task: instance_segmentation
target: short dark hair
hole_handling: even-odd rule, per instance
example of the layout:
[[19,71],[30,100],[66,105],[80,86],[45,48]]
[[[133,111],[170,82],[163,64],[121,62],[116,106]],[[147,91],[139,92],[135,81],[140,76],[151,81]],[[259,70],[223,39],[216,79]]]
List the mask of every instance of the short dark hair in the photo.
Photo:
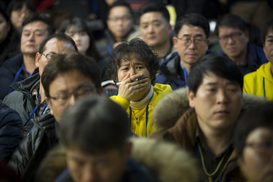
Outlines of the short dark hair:
[[11,17],[11,13],[13,10],[17,10],[22,9],[23,5],[26,4],[27,9],[28,9],[33,13],[37,12],[36,11],[35,6],[31,0],[12,0],[9,4],[7,8],[7,12],[6,10],[8,16]]
[[249,134],[254,130],[260,127],[265,127],[270,129],[273,130],[273,102],[269,102],[267,103],[256,107],[256,108],[246,111],[243,115],[239,120],[235,129],[233,141],[234,141],[234,146],[236,150],[238,158],[239,157],[241,157],[246,143],[245,143]]
[[117,82],[117,71],[118,69],[121,65],[121,61],[124,60],[130,60],[130,56],[133,54],[137,60],[141,61],[146,64],[145,65],[149,72],[152,83],[155,79],[156,74],[159,69],[159,62],[157,57],[152,51],[146,43],[142,40],[138,38],[133,39],[127,43],[122,43],[115,48],[110,59],[107,72],[109,77],[110,78]]
[[241,72],[235,62],[226,57],[211,53],[211,54],[206,55],[200,59],[195,63],[191,67],[187,82],[190,91],[193,91],[194,95],[196,95],[196,93],[203,80],[204,76],[210,72],[222,78],[224,78],[230,81],[237,83],[240,87],[242,90],[243,84],[243,76]]
[[80,54],[75,52],[71,52],[73,53],[63,54],[58,54],[52,57],[48,64],[45,67],[41,77],[42,84],[44,88],[46,97],[50,98],[49,90],[50,84],[54,81],[57,76],[58,75],[75,69],[85,76],[90,78],[93,82],[94,83],[96,88],[100,88],[101,86],[101,76],[99,68],[94,60],[89,57]]
[[149,3],[145,5],[141,8],[139,14],[140,12],[140,16],[141,16],[146,13],[153,12],[157,12],[161,13],[168,23],[170,21],[170,17],[169,13],[167,9],[163,4],[163,3],[156,2],[152,2],[150,3]]
[[239,16],[232,14],[226,14],[224,15],[217,20],[217,22],[215,30],[215,33],[218,37],[219,35],[219,27],[223,26],[228,27],[238,28],[242,31],[244,32],[247,31],[247,25],[245,21]]
[[114,8],[117,7],[122,6],[128,8],[129,11],[132,18],[133,20],[133,13],[131,8],[128,3],[123,1],[124,0],[119,0],[115,2],[109,7],[109,9],[107,13],[107,18],[109,18],[110,11]]
[[95,45],[95,40],[94,38],[91,30],[83,20],[77,17],[73,17],[75,18],[65,20],[61,25],[59,29],[59,32],[61,32],[65,33],[67,29],[71,28],[73,26],[78,27],[81,31],[86,32],[89,37],[89,46],[86,52],[86,55],[92,57],[97,61],[101,60],[102,58],[102,57],[98,51]]
[[77,47],[73,39],[69,36],[61,32],[58,33],[54,34],[44,40],[40,45],[39,49],[39,53],[43,53],[43,52],[45,48],[45,46],[49,40],[53,39],[57,39],[58,41],[62,41],[68,43],[70,43],[74,48],[77,53],[78,51]]
[[208,20],[203,16],[199,14],[193,13],[185,15],[178,21],[177,22],[175,26],[174,31],[176,35],[176,37],[179,33],[181,29],[184,25],[188,25],[197,26],[203,29],[205,33],[207,39],[209,36],[210,32],[210,28]]
[[265,44],[265,40],[266,36],[267,35],[269,30],[272,30],[273,32],[273,18],[271,19],[265,23],[265,24],[261,31],[261,35],[262,43]]
[[30,15],[24,20],[22,24],[22,29],[21,27],[22,31],[24,27],[25,26],[30,23],[37,21],[40,21],[45,23],[46,25],[47,23],[47,29],[49,36],[53,35],[55,32],[56,31],[55,26],[52,20],[44,15],[30,14],[32,15]]
[[84,99],[78,101],[66,111],[61,119],[60,123],[60,127],[61,141],[67,148],[72,147],[79,147],[83,151],[87,153],[95,154],[104,151],[115,148],[122,149],[126,143],[129,135],[129,125],[128,116],[124,109],[116,103],[108,98],[104,96],[97,96],[91,95]]

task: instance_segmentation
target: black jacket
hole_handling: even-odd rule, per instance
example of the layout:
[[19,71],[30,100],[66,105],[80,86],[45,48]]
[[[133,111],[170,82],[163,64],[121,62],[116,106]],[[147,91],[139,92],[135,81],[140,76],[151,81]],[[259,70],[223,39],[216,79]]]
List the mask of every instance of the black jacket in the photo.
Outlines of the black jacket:
[[[23,54],[20,53],[14,57],[4,62],[1,68],[0,69],[0,98],[1,100],[8,94],[10,90],[10,86],[13,82],[16,75],[23,63]],[[23,71],[22,70],[18,76],[17,80],[17,82],[25,79],[26,78]]]
[[0,160],[5,158],[6,160],[10,160],[9,159],[16,148],[19,144],[22,138],[23,134],[22,127],[22,123],[20,117],[17,112],[12,109],[11,109],[0,101]]
[[[14,83],[11,87],[15,90],[14,91],[6,96],[3,101],[6,105],[18,112],[21,118],[23,125],[24,125],[34,109],[36,105],[33,99],[31,94],[34,88],[38,83],[39,85],[40,78],[39,73],[38,73],[22,81]],[[33,126],[33,123],[31,119],[26,126],[25,125],[24,130],[25,136],[30,130]],[[36,117],[36,113],[32,118],[32,119]]]
[[13,154],[8,164],[12,168],[24,179],[22,180],[29,182],[34,181],[36,171],[41,162],[49,150],[55,146],[58,142],[56,131],[55,129],[57,124],[53,116],[49,114],[44,114],[44,115],[37,117],[33,119],[34,127],[22,141]]

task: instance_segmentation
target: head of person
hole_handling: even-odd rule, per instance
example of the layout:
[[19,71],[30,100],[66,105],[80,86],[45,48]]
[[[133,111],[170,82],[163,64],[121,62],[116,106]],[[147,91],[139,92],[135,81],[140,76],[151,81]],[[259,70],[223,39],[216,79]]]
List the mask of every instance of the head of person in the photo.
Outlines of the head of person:
[[12,0],[8,6],[7,9],[7,13],[10,18],[10,20],[13,26],[19,31],[20,31],[23,22],[31,13],[35,13],[36,12],[35,7],[31,0]]
[[[261,36],[263,44],[263,49],[267,59],[271,64],[271,71],[272,69],[273,70],[272,66],[273,64],[273,18],[266,23],[261,32]],[[273,75],[273,71],[272,71],[272,75]]]
[[149,46],[159,47],[160,46],[167,45],[170,41],[170,37],[172,32],[172,28],[170,24],[169,25],[170,16],[168,11],[165,6],[161,3],[156,3],[152,2],[147,4],[140,9],[140,28],[143,39]]
[[91,94],[102,94],[101,82],[101,78],[99,69],[95,61],[90,58],[75,52],[71,53],[63,54],[57,54],[53,56],[44,69],[41,77],[41,81],[44,88],[51,114],[53,115],[57,122],[59,122],[62,115],[65,110],[68,106],[73,105],[78,98],[81,98]]
[[133,27],[133,18],[132,11],[129,5],[125,2],[121,1],[116,1],[118,2],[113,3],[109,8],[107,23],[107,25],[108,29],[117,41],[121,41],[129,34]]
[[249,182],[269,182],[273,181],[273,174],[272,176],[273,168],[273,102],[256,107],[255,109],[246,111],[239,121],[236,127],[234,137],[234,145],[237,152],[237,160],[240,168],[243,174]]
[[24,55],[28,55],[35,56],[35,55],[38,51],[41,43],[47,38],[55,33],[55,27],[52,21],[48,18],[44,16],[33,14],[26,18],[22,25],[21,40],[21,51]]
[[219,42],[224,53],[231,59],[239,57],[247,51],[247,46],[249,39],[249,35],[247,29],[247,25],[243,19],[239,16],[231,14],[227,14],[223,16],[217,21],[215,32],[219,39]]
[[0,44],[5,40],[6,40],[7,37],[10,36],[12,30],[10,29],[12,28],[8,17],[4,10],[0,7]]
[[193,13],[192,14],[188,14],[184,16],[176,23],[174,31],[175,32],[175,36],[173,38],[173,44],[177,51],[180,57],[181,64],[185,67],[189,67],[193,64],[199,59],[205,55],[207,50],[208,50],[209,41],[208,39],[210,31],[209,24],[207,19],[201,15]]
[[95,45],[95,40],[94,40],[92,32],[85,22],[81,19],[76,17],[74,18],[65,20],[60,27],[59,31],[64,33],[70,36],[75,42],[80,53],[94,58],[96,60],[100,60],[102,57],[97,50],[97,49]]
[[142,74],[143,77],[148,77],[149,83],[145,89],[144,89],[135,96],[140,97],[146,94],[150,89],[152,83],[154,82],[156,74],[159,69],[159,63],[156,55],[154,55],[152,51],[149,47],[142,39],[135,38],[127,43],[122,43],[115,48],[112,54],[108,67],[108,73],[110,78],[117,82],[121,82],[127,77],[138,74]]
[[190,107],[195,108],[199,125],[201,129],[210,129],[211,131],[216,130],[221,131],[232,132],[234,128],[238,118],[241,112],[242,104],[242,98],[243,76],[235,62],[226,57],[221,56],[213,54],[208,54],[196,62],[191,68],[188,79],[187,83],[189,88],[188,95],[189,103]]
[[40,51],[36,53],[35,61],[35,65],[38,67],[40,76],[41,76],[45,67],[53,56],[57,54],[66,54],[70,52],[78,52],[77,46],[76,45],[72,38],[67,35],[63,33],[56,33],[58,34],[54,34],[43,41],[40,46],[39,50]]
[[129,133],[129,127],[127,114],[122,107],[105,97],[91,96],[83,100],[80,100],[73,106],[68,109],[64,114],[60,122],[61,141],[67,149],[67,163],[74,181],[79,182],[90,181],[113,182],[117,182],[121,180],[124,170],[124,164],[126,160],[130,155],[131,145],[127,140]]

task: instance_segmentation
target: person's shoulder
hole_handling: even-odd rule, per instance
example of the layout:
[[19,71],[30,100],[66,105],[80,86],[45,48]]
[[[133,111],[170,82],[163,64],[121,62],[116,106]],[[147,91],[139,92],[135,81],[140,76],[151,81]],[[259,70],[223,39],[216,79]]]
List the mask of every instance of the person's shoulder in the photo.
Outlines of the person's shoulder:
[[15,56],[5,61],[0,69],[5,68],[16,68],[21,66],[23,62],[23,55],[24,54],[20,53]]
[[170,85],[168,84],[161,84],[158,83],[154,84],[153,88],[155,92],[159,94],[162,93],[167,93],[172,91],[172,89]]
[[0,102],[0,126],[2,125],[6,125],[8,123],[12,124],[14,126],[18,124],[21,126],[21,120],[19,114],[14,110],[9,107],[1,101]]
[[125,165],[125,169],[123,177],[122,182],[134,182],[141,181],[150,182],[154,182],[156,181],[152,176],[149,170],[143,165],[142,165],[133,159],[131,158],[130,158],[126,161]]

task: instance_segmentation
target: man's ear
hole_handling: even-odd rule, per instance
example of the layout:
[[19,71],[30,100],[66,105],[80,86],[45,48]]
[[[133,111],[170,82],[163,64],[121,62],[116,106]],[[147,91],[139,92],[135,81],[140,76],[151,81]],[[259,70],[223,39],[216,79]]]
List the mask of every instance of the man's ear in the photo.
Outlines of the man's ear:
[[195,107],[195,101],[194,103],[195,96],[194,92],[189,90],[188,90],[187,94],[189,102],[189,106],[193,108]]
[[206,40],[207,50],[209,47],[210,40],[208,39]]
[[35,66],[38,67],[39,67],[39,61],[41,57],[41,55],[38,51],[35,56]]
[[50,114],[54,116],[53,109],[52,108],[52,104],[49,98],[46,98],[46,101],[50,110]]
[[249,33],[250,32],[246,31],[244,33],[247,38],[247,42],[249,42]]
[[175,49],[176,47],[177,41],[178,41],[177,37],[173,37],[172,39],[174,47]]

